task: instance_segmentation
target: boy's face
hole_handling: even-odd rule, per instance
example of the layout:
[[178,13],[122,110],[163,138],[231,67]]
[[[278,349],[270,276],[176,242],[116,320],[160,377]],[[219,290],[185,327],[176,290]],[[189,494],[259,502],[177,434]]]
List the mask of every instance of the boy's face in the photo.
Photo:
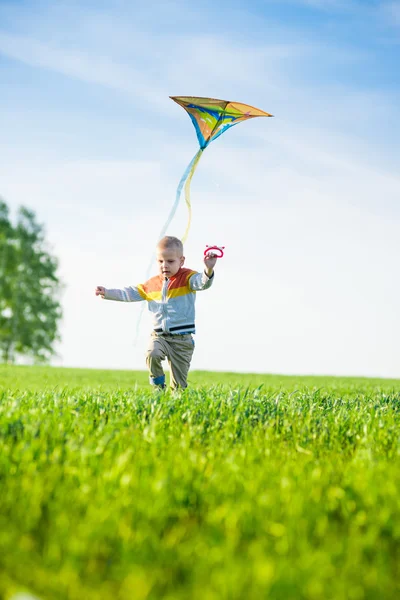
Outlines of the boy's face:
[[159,267],[159,271],[162,276],[166,278],[169,278],[175,275],[184,264],[185,259],[176,248],[157,248],[157,262]]

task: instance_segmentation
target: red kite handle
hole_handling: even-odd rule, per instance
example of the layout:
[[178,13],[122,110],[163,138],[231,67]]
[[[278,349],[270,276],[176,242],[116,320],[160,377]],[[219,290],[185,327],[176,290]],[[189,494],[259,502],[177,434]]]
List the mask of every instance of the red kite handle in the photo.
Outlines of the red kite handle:
[[[214,254],[216,254],[217,258],[222,258],[224,255],[224,251],[225,247],[213,246],[206,246],[206,248],[204,252],[204,256],[211,252]],[[216,253],[218,252],[219,254]]]

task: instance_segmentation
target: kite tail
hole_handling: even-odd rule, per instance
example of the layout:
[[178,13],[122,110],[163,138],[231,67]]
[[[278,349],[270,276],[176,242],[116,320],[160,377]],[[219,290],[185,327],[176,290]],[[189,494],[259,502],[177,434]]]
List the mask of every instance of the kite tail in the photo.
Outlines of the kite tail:
[[[167,230],[176,212],[180,200],[182,189],[184,185],[187,178],[192,176],[202,152],[201,148],[192,159],[185,171],[178,185],[174,204],[169,215],[167,220],[160,233],[158,240],[165,236]],[[190,220],[190,215],[189,216],[189,222]]]
[[192,214],[191,202],[190,197],[190,186],[191,180],[196,169],[199,161],[202,155],[203,150],[201,147],[195,156],[191,164],[192,165],[187,177],[185,185],[185,201],[188,208],[188,223],[184,234],[182,238],[182,243],[185,243],[190,229]]

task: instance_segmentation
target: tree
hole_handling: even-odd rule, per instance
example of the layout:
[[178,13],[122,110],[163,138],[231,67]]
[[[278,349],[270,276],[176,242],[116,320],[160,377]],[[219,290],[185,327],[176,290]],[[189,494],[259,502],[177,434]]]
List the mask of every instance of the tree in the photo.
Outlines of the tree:
[[59,339],[58,324],[62,315],[60,301],[61,284],[57,274],[58,260],[49,253],[45,239],[44,227],[37,222],[35,213],[23,207],[19,209],[15,226],[10,222],[8,206],[0,198],[0,356],[4,362],[14,362],[17,355],[31,356],[37,362],[45,362],[54,354],[53,343]]

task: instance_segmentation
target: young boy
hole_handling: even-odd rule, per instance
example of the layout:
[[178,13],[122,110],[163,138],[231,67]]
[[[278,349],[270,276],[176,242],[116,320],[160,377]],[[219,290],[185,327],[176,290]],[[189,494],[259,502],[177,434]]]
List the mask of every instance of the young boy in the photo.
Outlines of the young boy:
[[195,292],[207,289],[212,285],[217,257],[211,252],[204,257],[205,270],[201,273],[183,267],[185,260],[182,243],[177,237],[167,236],[160,240],[156,249],[156,256],[160,275],[151,278],[146,283],[120,289],[107,289],[99,285],[95,290],[96,295],[108,300],[133,302],[146,300],[153,317],[153,330],[147,352],[146,361],[149,371],[151,384],[160,388],[165,388],[165,376],[161,362],[167,357],[171,371],[171,388],[186,388],[188,373],[194,349],[194,343],[192,335],[195,331]]

